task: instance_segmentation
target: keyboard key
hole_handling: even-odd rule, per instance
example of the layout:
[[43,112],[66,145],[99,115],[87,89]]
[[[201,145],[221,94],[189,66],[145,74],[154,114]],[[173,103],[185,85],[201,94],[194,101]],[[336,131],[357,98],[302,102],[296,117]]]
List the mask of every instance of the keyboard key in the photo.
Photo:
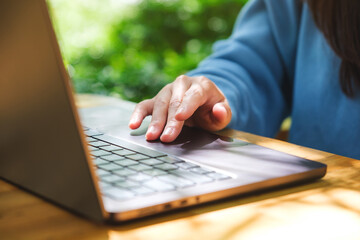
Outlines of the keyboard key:
[[156,168],[149,170],[145,170],[144,173],[153,177],[159,176],[162,175],[168,174],[168,173],[162,170],[158,169],[154,169]]
[[190,171],[196,173],[201,174],[205,174],[213,172],[212,170],[207,169],[199,167],[194,168],[190,169]]
[[123,160],[118,160],[114,162],[119,165],[126,167],[124,166],[129,166],[138,164],[138,162],[133,160],[127,159],[121,159]]
[[86,137],[87,142],[93,142],[98,141],[98,140],[91,137]]
[[159,157],[156,159],[160,159],[160,160],[171,164],[180,162],[184,162],[184,161],[173,157],[167,156],[163,157]]
[[137,171],[143,171],[147,170],[152,169],[152,167],[144,164],[139,164],[135,165],[129,166],[130,169]]
[[125,156],[129,155],[136,154],[135,152],[125,149],[120,150],[114,151],[112,152],[121,156]]
[[117,186],[123,188],[127,188],[140,187],[140,184],[137,182],[126,180],[124,181],[115,182],[115,186]]
[[108,146],[101,147],[99,148],[107,151],[113,151],[122,150],[123,148],[113,145]]
[[160,157],[167,156],[167,154],[163,153],[153,150],[146,148],[142,148],[140,149],[135,149],[140,152],[141,152],[141,153],[153,158],[155,158]]
[[104,134],[93,130],[87,130],[83,132],[85,133],[85,134],[90,137],[93,136],[99,136]]
[[157,178],[162,181],[167,182],[179,188],[183,188],[195,185],[195,183],[187,179],[179,177],[180,176],[172,175],[164,175],[162,176],[157,177]]
[[117,181],[124,181],[125,179],[126,178],[113,174],[112,175],[108,175],[103,177],[101,177],[101,180],[106,182],[113,183]]
[[149,159],[149,157],[145,155],[139,154],[140,153],[126,156],[128,158],[134,160],[138,160]]
[[174,170],[178,168],[176,165],[167,163],[162,163],[164,164],[155,165],[154,167],[165,171],[170,170]]
[[109,161],[116,161],[125,159],[124,157],[117,155],[114,154],[112,155],[101,156],[102,159]]
[[148,180],[150,180],[152,177],[148,175],[141,173],[137,173],[139,174],[129,176],[128,179],[133,180],[138,182],[142,182]]
[[157,157],[166,156],[167,154],[162,153],[155,150],[150,149],[145,147],[140,146],[121,139],[112,137],[108,135],[97,136],[96,138],[103,140],[107,142],[111,142],[115,145],[121,146],[122,147],[126,149],[130,149],[134,151],[135,152],[140,152],[144,154],[145,155],[152,157]]
[[137,173],[137,172],[127,168],[125,168],[123,169],[114,171],[115,174],[126,177],[127,176],[133,175]]
[[140,161],[140,162],[151,166],[164,163],[164,162],[161,161],[157,159],[148,159],[144,160]]
[[121,169],[123,169],[123,167],[119,165],[112,163],[108,163],[110,164],[99,165],[98,167],[105,170],[109,171],[113,171]]
[[89,150],[91,151],[100,150],[97,148],[92,146],[88,146]]
[[96,147],[98,147],[109,146],[110,144],[104,142],[98,141],[93,141],[95,142],[90,142],[89,145]]
[[210,177],[215,180],[221,180],[230,179],[231,177],[227,175],[215,172],[213,172],[206,175],[209,177]]
[[91,154],[96,157],[104,156],[107,155],[111,155],[111,152],[109,152],[102,150],[95,150],[97,151],[92,151]]
[[143,187],[133,188],[130,190],[133,192],[137,195],[147,195],[155,193],[155,191],[149,188],[145,187],[141,186]]
[[110,172],[106,171],[102,169],[97,169],[96,172],[99,177],[101,177],[105,176],[110,175]]
[[204,175],[197,174],[192,172],[181,169],[176,169],[178,170],[174,170],[170,171],[170,173],[176,175],[190,180],[196,183],[201,183],[199,184],[210,182],[214,181],[213,180],[213,179]]
[[181,163],[177,163],[175,164],[181,168],[186,169],[195,168],[193,167],[198,167],[198,165],[188,162],[179,162]]
[[95,160],[93,161],[95,165],[109,164],[109,161],[104,160],[100,158],[95,158],[97,159],[93,159]]
[[99,182],[99,186],[101,191],[106,190],[104,189],[108,188],[112,187],[112,185],[106,182]]
[[114,188],[105,189],[104,192],[105,195],[115,199],[118,200],[126,200],[134,197],[136,195],[130,191],[123,189],[121,189],[113,187]]
[[153,179],[149,181],[146,181],[144,184],[144,185],[152,189],[157,191],[162,192],[168,191],[175,190],[175,186],[172,185],[161,181],[157,179]]

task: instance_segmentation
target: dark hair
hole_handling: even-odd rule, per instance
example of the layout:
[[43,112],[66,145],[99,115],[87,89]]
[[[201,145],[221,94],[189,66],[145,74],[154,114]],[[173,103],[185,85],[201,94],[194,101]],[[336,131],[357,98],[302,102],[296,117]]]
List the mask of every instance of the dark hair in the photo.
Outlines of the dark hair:
[[340,84],[343,92],[350,97],[354,97],[356,88],[360,87],[360,0],[306,0],[314,17],[315,22],[324,35],[332,49],[342,59],[340,70]]

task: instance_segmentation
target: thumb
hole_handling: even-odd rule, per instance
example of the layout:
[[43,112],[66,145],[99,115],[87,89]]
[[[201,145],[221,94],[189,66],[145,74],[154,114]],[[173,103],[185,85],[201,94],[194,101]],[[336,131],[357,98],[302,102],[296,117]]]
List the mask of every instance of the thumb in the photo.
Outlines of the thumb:
[[231,119],[231,110],[229,104],[226,102],[221,102],[215,104],[212,109],[212,116],[213,120],[216,124],[218,128],[223,128],[227,126],[225,125],[228,125]]

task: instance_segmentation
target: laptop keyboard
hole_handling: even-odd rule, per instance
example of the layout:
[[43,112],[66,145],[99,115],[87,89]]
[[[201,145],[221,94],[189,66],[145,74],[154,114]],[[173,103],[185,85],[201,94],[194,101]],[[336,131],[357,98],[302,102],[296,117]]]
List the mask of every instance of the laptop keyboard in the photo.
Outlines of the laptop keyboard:
[[90,151],[92,155],[97,174],[100,180],[100,188],[102,193],[111,198],[118,200],[127,200],[139,196],[149,195],[164,192],[173,191],[194,186],[198,184],[204,184],[224,180],[232,177],[198,165],[169,155],[133,144],[98,132],[85,127],[84,128]]

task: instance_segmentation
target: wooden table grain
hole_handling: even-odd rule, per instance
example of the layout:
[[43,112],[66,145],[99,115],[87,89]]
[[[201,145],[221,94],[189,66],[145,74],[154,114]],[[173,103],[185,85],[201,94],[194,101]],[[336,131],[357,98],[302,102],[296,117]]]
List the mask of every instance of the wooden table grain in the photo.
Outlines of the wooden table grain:
[[[360,161],[271,139],[233,130],[227,130],[220,133],[227,136],[235,137],[264,146],[328,164],[328,174],[321,180],[303,185],[279,189],[243,197],[236,197],[186,209],[146,218],[114,226],[96,223],[77,216],[24,191],[17,188],[10,184],[0,180],[0,239],[107,239],[114,240],[127,239],[131,240],[174,239],[215,240],[250,239],[315,239],[338,240],[360,239]],[[118,100],[113,98],[89,95],[77,95],[77,103],[79,107],[86,107],[110,104]]]

